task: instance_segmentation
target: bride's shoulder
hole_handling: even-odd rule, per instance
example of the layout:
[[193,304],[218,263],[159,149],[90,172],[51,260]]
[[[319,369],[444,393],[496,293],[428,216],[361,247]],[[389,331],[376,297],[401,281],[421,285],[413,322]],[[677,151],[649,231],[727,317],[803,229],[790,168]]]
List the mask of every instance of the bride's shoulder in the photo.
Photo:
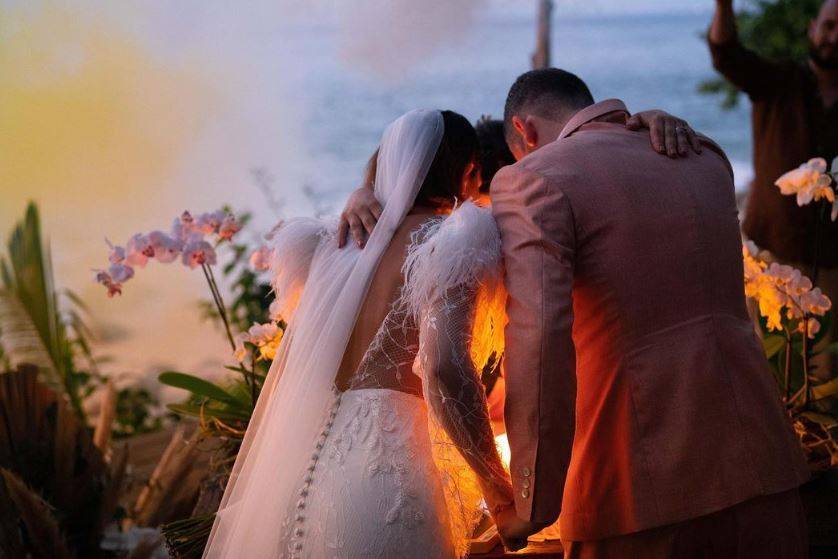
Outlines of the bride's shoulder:
[[409,248],[403,269],[406,290],[415,309],[437,293],[460,286],[476,286],[500,275],[501,253],[500,235],[490,209],[478,206],[471,202],[465,202],[444,218],[431,220],[416,234]]
[[313,251],[322,239],[329,234],[333,227],[328,223],[320,219],[305,217],[298,217],[280,221],[265,237],[267,244],[275,255],[289,257],[288,253],[307,252]]
[[313,218],[299,217],[281,221],[265,236],[266,242],[266,249],[269,255],[268,261],[271,275],[271,282],[278,300],[291,290],[294,285],[304,281],[307,277],[314,256],[323,240],[334,234],[334,225],[330,222]]

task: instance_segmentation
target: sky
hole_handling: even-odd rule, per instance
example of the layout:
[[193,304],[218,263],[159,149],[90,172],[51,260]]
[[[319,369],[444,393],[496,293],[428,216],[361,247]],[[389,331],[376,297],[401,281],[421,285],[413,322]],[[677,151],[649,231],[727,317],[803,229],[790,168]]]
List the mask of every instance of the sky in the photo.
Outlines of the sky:
[[[560,14],[564,13],[578,15],[603,15],[677,13],[698,13],[710,11],[714,8],[714,0],[554,0],[555,11]],[[491,0],[492,11],[496,13],[525,13],[531,11],[532,0]]]

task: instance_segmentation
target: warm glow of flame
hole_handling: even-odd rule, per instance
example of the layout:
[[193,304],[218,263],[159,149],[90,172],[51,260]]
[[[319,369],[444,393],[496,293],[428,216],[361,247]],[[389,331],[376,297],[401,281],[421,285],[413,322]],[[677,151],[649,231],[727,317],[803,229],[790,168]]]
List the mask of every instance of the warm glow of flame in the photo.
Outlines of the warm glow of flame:
[[511,451],[506,433],[502,433],[495,437],[495,442],[502,461],[508,471],[510,467]]

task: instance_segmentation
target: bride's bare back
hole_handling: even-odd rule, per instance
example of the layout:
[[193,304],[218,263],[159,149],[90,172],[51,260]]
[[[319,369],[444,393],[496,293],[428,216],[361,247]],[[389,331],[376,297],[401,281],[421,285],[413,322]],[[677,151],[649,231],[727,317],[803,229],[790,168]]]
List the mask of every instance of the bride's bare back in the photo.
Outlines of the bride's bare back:
[[381,259],[351,336],[336,378],[336,385],[341,390],[372,388],[385,388],[422,396],[422,382],[412,371],[413,361],[418,350],[418,330],[412,319],[402,310],[393,305],[398,301],[404,282],[402,269],[413,234],[435,215],[427,211],[416,211],[405,218]]

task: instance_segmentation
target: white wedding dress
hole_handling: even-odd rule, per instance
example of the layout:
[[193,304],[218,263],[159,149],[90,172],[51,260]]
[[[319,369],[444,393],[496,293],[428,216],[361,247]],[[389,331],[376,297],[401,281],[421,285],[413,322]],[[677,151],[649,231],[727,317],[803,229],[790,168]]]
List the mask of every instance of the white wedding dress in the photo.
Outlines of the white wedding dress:
[[315,220],[291,220],[274,232],[274,290],[290,325],[267,379],[225,493],[203,557],[292,558],[452,558],[465,554],[467,539],[480,515],[481,490],[489,502],[509,500],[509,481],[494,444],[479,372],[482,365],[502,351],[503,303],[498,232],[490,212],[467,201],[446,217],[433,217],[413,235],[404,266],[402,292],[383,321],[346,390],[338,391],[334,378],[358,312],[381,255],[409,209],[439,143],[441,116],[434,111],[415,111],[396,121],[384,135],[379,155],[376,195],[384,201],[384,212],[366,249],[337,250],[334,228]]

